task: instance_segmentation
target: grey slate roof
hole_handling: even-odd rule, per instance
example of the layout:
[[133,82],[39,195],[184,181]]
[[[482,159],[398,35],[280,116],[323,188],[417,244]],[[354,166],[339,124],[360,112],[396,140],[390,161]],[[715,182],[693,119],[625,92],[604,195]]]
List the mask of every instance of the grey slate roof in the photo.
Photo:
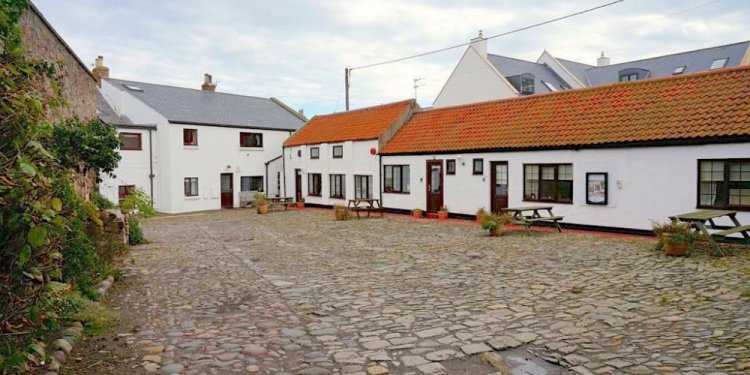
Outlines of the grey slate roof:
[[596,67],[590,65],[573,61],[560,58],[556,58],[560,63],[584,85],[588,85],[588,80],[586,76],[586,70]]
[[130,126],[135,125],[125,116],[121,116],[117,115],[113,108],[109,104],[100,92],[97,89],[96,100],[96,107],[97,117],[103,122],[110,125],[117,126]]
[[[106,81],[137,98],[167,118],[170,123],[182,123],[278,130],[287,130],[292,131],[298,129],[304,122],[303,118],[287,107],[273,99],[222,93],[140,82],[106,78]],[[131,90],[123,85],[138,86],[142,91]]]
[[[736,43],[656,57],[614,64],[602,67],[590,67],[585,70],[585,79],[581,82],[588,86],[596,86],[619,81],[619,71],[626,69],[635,68],[649,70],[649,78],[672,76],[675,68],[681,66],[687,66],[683,74],[709,70],[712,63],[715,59],[729,58],[725,67],[737,67],[750,46],[750,41]],[[580,79],[580,67],[587,65],[561,59],[557,59]]]
[[557,74],[544,64],[497,55],[492,54],[488,54],[487,57],[490,62],[504,77],[508,77],[526,73],[534,74],[535,84],[535,89],[534,93],[546,93],[551,91],[541,82],[543,80],[550,83],[560,91],[571,87],[561,79]]

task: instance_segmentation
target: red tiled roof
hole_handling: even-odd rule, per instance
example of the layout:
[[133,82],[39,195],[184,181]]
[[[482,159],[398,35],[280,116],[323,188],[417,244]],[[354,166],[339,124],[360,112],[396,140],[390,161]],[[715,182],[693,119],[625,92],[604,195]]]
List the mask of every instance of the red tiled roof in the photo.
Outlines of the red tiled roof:
[[415,100],[411,99],[398,102],[344,112],[325,115],[317,115],[310,120],[284,143],[285,147],[309,144],[315,144],[347,141],[377,139],[390,126],[415,104]]
[[542,149],[580,147],[728,137],[750,137],[750,66],[739,67],[680,76],[615,84],[587,89],[582,89],[421,111],[414,114],[381,151],[381,154],[425,153],[447,151]]

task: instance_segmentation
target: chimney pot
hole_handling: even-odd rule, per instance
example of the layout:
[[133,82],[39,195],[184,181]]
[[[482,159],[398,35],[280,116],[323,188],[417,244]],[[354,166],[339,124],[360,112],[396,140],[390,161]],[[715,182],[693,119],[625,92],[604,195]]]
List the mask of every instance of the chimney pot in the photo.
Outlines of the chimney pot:
[[209,91],[213,92],[216,88],[216,84],[212,82],[212,75],[205,72],[204,77],[204,82],[201,87],[201,89],[205,91]]
[[597,60],[597,66],[599,67],[608,66],[610,63],[610,58],[605,56],[604,52],[602,51],[600,56]]
[[103,60],[103,56],[99,55],[95,60],[95,66],[92,70],[92,73],[96,80],[97,86],[101,88],[101,78],[109,78],[109,68],[105,66]]
[[471,42],[470,46],[474,48],[481,56],[486,58],[487,54],[487,44],[486,40],[483,36],[483,31],[479,30],[478,36],[475,38],[473,38],[469,41]]

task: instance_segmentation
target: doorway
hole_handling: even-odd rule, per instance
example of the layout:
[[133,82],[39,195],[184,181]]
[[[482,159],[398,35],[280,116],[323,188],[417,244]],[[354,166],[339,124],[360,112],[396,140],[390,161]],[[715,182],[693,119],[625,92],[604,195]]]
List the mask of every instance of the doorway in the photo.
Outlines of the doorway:
[[295,169],[295,201],[298,202],[302,201],[302,174],[301,169]]
[[225,173],[220,175],[220,199],[222,208],[234,208],[233,200],[234,196],[233,191],[233,173]]
[[490,186],[491,192],[491,213],[500,213],[501,210],[508,207],[508,165],[507,161],[494,161],[490,163],[491,169],[491,182]]
[[443,164],[442,160],[433,160],[426,163],[427,167],[427,199],[426,212],[436,213],[443,205]]

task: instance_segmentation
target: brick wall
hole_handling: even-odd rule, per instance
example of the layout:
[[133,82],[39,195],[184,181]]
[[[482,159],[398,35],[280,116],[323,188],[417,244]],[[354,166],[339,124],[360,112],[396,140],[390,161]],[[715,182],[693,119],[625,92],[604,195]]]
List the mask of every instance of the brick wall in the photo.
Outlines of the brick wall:
[[[60,120],[66,118],[78,117],[84,122],[96,118],[96,82],[89,72],[79,61],[50,27],[32,5],[21,17],[20,24],[22,30],[24,47],[28,56],[34,58],[39,58],[54,62],[63,62],[63,70],[58,72],[58,78],[63,96],[67,102],[67,107],[59,110],[59,112],[49,114],[50,120]],[[44,90],[51,93],[50,83],[44,83]]]

